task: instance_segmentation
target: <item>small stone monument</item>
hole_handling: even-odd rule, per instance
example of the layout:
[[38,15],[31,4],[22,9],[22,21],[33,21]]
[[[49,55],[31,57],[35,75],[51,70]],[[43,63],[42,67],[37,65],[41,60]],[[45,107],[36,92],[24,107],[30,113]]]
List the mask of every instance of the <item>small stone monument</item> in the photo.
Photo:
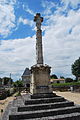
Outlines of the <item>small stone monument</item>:
[[43,62],[43,58],[42,43],[42,35],[41,24],[43,21],[43,17],[41,17],[40,13],[37,13],[35,17],[34,18],[34,22],[36,22],[37,31],[36,34],[36,58],[37,64],[31,67],[31,80],[30,91],[32,95],[37,94],[45,94],[53,92],[51,91],[50,82],[50,71],[51,67],[47,65],[44,65]]

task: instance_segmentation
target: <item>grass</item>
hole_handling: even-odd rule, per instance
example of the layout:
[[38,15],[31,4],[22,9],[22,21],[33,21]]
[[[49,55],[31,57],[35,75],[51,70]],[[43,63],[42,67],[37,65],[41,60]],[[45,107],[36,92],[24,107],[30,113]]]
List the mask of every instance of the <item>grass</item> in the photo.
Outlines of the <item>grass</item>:
[[16,92],[15,97],[20,96],[21,96],[21,94],[18,90],[18,92]]

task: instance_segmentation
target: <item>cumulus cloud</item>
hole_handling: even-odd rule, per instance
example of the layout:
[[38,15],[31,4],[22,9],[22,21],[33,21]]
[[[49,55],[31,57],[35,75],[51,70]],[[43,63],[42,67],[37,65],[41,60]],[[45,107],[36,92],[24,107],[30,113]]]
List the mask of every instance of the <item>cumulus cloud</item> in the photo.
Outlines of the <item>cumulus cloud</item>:
[[15,27],[15,19],[14,10],[14,6],[16,2],[16,0],[1,0],[0,3],[0,35],[4,37],[5,37],[9,36],[7,35],[11,33],[11,29]]
[[34,16],[35,15],[34,11],[31,10],[28,6],[29,5],[23,5],[23,9],[30,14]]
[[62,0],[62,4],[63,2],[66,9],[67,8],[69,4],[72,8],[78,8],[76,7],[80,4],[80,0]]
[[[46,26],[42,26],[43,30],[45,31],[43,35],[43,48],[44,58],[44,62],[52,67],[52,73],[54,73],[60,76],[69,77],[71,77],[72,76],[71,71],[71,66],[74,61],[80,57],[80,52],[79,54],[80,48],[80,39],[79,41],[80,35],[80,10],[76,10],[76,11],[72,9],[66,12],[68,12],[67,16],[63,15],[65,14],[60,14],[61,11],[63,11],[63,6],[62,8],[57,6],[57,8],[54,14],[52,13],[51,9],[55,6],[52,1],[49,5],[48,2],[47,2],[45,3],[43,3],[43,7],[47,10],[48,6],[50,11],[47,13],[49,13],[46,21]],[[7,40],[2,41],[2,45],[0,47],[0,57],[1,55],[0,62],[0,70],[1,68],[0,74],[1,72],[1,75],[4,70],[4,74],[8,74],[11,72],[13,73],[11,74],[18,76],[18,77],[22,75],[22,73],[25,68],[26,67],[30,67],[35,64],[36,64],[35,47],[35,42],[36,38],[34,35],[32,38],[28,37],[24,39]],[[21,22],[25,25],[33,25],[33,22],[28,20],[21,17],[19,19],[19,23],[21,23]],[[65,9],[67,5],[68,6],[69,3],[73,5],[74,5],[74,2],[71,2],[74,0],[67,0],[63,1],[63,0],[61,1],[64,2]],[[30,14],[34,15],[33,11],[29,11],[27,8],[27,10]],[[45,12],[45,19],[47,15],[46,11],[43,11],[43,15]],[[76,6],[78,5],[79,1],[77,0],[76,1]]]
[[55,3],[50,1],[49,2],[46,0],[47,1],[42,1],[42,7],[46,10],[44,10],[43,14],[46,14],[47,15],[52,13],[51,9],[54,7],[56,7]]
[[51,65],[53,69],[53,73],[54,73],[58,74],[57,73],[62,75],[63,74],[68,77],[71,76],[71,66],[72,64],[75,60],[76,58],[77,60],[80,55],[79,54],[80,49],[79,44],[80,46],[80,39],[79,41],[80,35],[80,10],[76,11],[71,10],[67,13],[69,14],[66,16],[59,14],[57,14],[49,16],[48,22],[47,20],[48,25],[47,29],[46,29],[44,37],[43,36],[44,44],[45,62],[49,64],[51,64]]
[[20,17],[18,21],[19,24],[22,23],[25,25],[28,25],[32,27],[33,26],[34,26],[33,20],[23,19],[25,18]]
[[[25,68],[25,67],[29,67],[35,63],[35,59],[34,55],[35,57],[35,51],[34,53],[35,49],[35,36],[31,37],[33,38],[28,37],[24,39],[7,40],[2,41],[2,44],[0,48],[0,71],[2,76],[6,75],[4,74],[10,75],[8,74],[12,73],[13,78],[15,74],[15,77],[17,73],[18,75],[18,79],[22,74],[22,73]],[[3,75],[1,71],[5,71],[3,73]]]

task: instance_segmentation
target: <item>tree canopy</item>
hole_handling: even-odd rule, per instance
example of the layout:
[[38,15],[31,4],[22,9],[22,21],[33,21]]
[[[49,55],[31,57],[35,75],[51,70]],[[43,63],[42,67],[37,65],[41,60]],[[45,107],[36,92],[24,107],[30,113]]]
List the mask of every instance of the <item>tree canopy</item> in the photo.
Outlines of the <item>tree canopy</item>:
[[73,79],[71,78],[66,78],[65,81],[66,83],[73,82]]
[[79,76],[80,78],[80,56],[79,59],[75,60],[75,61],[72,65],[72,74],[76,76],[76,78],[77,80]]
[[57,75],[53,74],[49,77],[51,77],[51,79],[58,79]]
[[8,77],[4,77],[2,78],[4,82],[4,86],[5,85],[9,84],[9,81],[11,85],[13,82],[14,81],[10,78]]
[[61,79],[65,79],[64,76],[60,76]]
[[23,81],[22,80],[19,80],[15,81],[13,85],[15,86],[13,87],[23,87]]

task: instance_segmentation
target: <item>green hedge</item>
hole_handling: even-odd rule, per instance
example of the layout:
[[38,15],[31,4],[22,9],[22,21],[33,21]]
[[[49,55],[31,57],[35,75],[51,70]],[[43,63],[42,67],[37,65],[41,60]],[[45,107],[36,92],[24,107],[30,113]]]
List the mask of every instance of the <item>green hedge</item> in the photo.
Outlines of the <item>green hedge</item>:
[[76,85],[80,85],[80,82],[73,82],[69,83],[53,83],[50,85],[55,86],[71,86]]

